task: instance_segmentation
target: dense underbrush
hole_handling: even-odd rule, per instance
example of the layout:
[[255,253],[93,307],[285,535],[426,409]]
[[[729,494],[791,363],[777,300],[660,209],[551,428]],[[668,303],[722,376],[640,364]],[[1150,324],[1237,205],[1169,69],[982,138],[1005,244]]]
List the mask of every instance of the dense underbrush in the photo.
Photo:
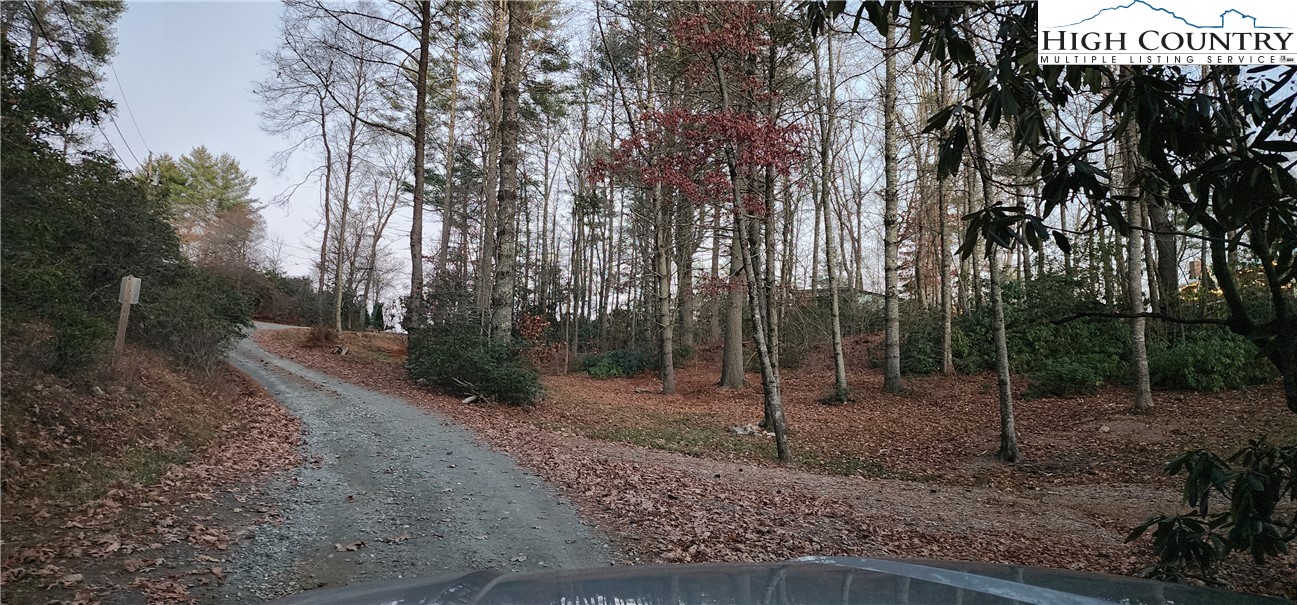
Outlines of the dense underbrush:
[[[1086,296],[1079,281],[1061,275],[1047,274],[1031,280],[1006,282],[1003,292],[1007,343],[1012,371],[1028,377],[1028,396],[1082,396],[1096,393],[1104,385],[1129,385],[1129,326],[1124,321],[1101,317],[1082,317],[1066,321],[1061,320],[1087,313],[1102,313],[1107,309]],[[1268,382],[1277,375],[1273,366],[1252,343],[1220,326],[1173,326],[1151,321],[1147,332],[1150,378],[1155,387],[1212,392],[1237,389]],[[903,372],[920,375],[936,373],[941,367],[942,322],[939,311],[903,304],[901,315],[901,359]],[[957,370],[966,373],[994,370],[991,308],[984,306],[952,319],[952,355]]]
[[544,395],[540,375],[525,353],[530,343],[518,335],[507,345],[490,339],[483,332],[480,316],[472,299],[472,291],[465,283],[443,276],[429,286],[423,305],[427,312],[424,317],[411,321],[406,366],[409,376],[415,380],[461,397],[519,405],[532,405]]

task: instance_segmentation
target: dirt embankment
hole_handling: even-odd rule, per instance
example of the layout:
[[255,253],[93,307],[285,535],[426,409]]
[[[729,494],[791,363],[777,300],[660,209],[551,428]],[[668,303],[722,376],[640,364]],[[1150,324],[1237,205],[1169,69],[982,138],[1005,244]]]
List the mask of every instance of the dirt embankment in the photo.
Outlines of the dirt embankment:
[[227,551],[251,525],[274,519],[275,510],[257,497],[257,479],[297,464],[298,422],[252,381],[227,367],[210,376],[190,376],[158,354],[133,348],[115,368],[71,381],[6,365],[3,384],[4,534],[2,567],[6,601],[42,603],[178,603],[203,595],[228,576]]

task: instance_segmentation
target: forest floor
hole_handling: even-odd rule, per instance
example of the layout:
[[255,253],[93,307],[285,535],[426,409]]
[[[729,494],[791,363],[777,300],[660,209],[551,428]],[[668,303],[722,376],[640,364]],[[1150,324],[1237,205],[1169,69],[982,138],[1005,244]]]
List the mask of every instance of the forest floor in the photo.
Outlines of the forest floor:
[[239,372],[224,366],[210,376],[193,376],[153,351],[131,347],[116,367],[71,380],[26,370],[8,357],[3,382],[4,487],[2,560],[0,566],[4,602],[83,604],[185,603],[214,593],[232,571],[228,556],[233,546],[252,535],[252,527],[279,521],[279,511],[261,492],[265,477],[298,465],[299,422],[258,385]]
[[[1128,531],[1151,514],[1180,511],[1176,481],[1161,472],[1165,461],[1186,448],[1204,446],[1230,453],[1255,434],[1290,441],[1297,435],[1297,418],[1286,411],[1277,385],[1220,394],[1158,392],[1153,416],[1129,415],[1129,393],[1115,388],[1084,398],[1018,399],[1017,421],[1024,461],[1013,466],[997,462],[998,427],[994,376],[909,377],[901,395],[881,395],[881,372],[858,368],[849,376],[857,401],[841,407],[817,403],[832,380],[831,370],[812,356],[804,368],[782,372],[788,419],[798,464],[779,465],[770,438],[734,434],[730,428],[760,421],[761,392],[757,375],[749,375],[749,387],[733,390],[717,389],[713,352],[702,350],[692,365],[677,371],[678,395],[663,397],[653,376],[596,381],[581,374],[546,376],[547,399],[533,408],[464,404],[457,398],[423,389],[405,377],[403,340],[395,335],[348,335],[348,356],[308,344],[304,329],[256,333],[255,338],[266,350],[355,384],[404,399],[453,418],[554,485],[605,531],[629,563],[778,560],[811,554],[960,559],[1130,574],[1152,562],[1147,542],[1124,544]],[[1237,590],[1297,598],[1297,554],[1257,567],[1239,557],[1225,564],[1222,576]],[[869,347],[868,339],[857,339],[848,349]]]

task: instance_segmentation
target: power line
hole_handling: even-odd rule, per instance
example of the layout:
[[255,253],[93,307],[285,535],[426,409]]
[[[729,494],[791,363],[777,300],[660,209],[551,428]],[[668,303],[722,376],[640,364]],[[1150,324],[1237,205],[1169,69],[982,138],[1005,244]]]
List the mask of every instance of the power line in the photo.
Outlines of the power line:
[[124,167],[128,165],[124,158],[119,152],[100,124],[95,123],[95,126],[103,136],[108,145],[118,159]]
[[109,66],[112,73],[117,84],[122,97],[123,103],[139,137],[145,148],[151,154],[151,149],[144,138],[132,111],[128,101],[123,87],[113,65],[110,62]]
[[[124,146],[127,148],[128,152],[135,161],[138,170],[142,165],[142,164],[125,138],[116,122],[115,118],[109,115],[109,120],[119,135]],[[65,3],[57,3],[68,21],[68,29],[76,34],[75,21],[69,12]],[[102,128],[102,126],[97,124],[97,126],[108,142],[123,165],[127,164],[115,147]],[[92,81],[93,86],[101,98],[105,96],[99,86],[97,81]],[[39,20],[33,10],[32,12],[33,20],[39,24]],[[45,34],[47,40],[53,42],[44,31],[43,24],[41,28],[43,34]],[[72,64],[70,60],[63,61],[70,66]],[[122,90],[123,100],[125,100],[124,90],[123,92]],[[120,88],[120,83],[118,80],[119,90]],[[110,68],[113,67],[109,63]]]
[[129,145],[121,131],[115,119],[110,118],[110,122],[118,134],[129,153],[136,163],[138,167],[142,167],[142,163],[134,153],[132,148]]
[[[56,58],[65,65],[72,65],[72,61],[62,56],[59,47],[49,35],[39,17],[35,12],[31,5],[24,3],[24,6],[28,11],[31,16],[32,22],[40,31],[43,38],[51,43],[50,46]],[[104,137],[110,148],[123,166],[127,166],[126,162],[99,123],[95,122],[96,127]],[[63,7],[64,14],[67,15],[66,8]]]

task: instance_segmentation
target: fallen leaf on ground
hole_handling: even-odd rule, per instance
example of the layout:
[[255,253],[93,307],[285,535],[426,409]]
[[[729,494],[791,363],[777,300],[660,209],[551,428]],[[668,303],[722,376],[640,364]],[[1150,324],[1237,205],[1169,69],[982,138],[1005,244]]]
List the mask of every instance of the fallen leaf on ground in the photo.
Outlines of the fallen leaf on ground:
[[[341,357],[301,346],[302,330],[254,333],[265,350],[357,385],[406,400],[465,425],[495,449],[509,454],[579,505],[584,516],[609,533],[625,562],[777,561],[807,555],[962,559],[1124,574],[1148,564],[1148,545],[1122,543],[1126,531],[1147,516],[1151,500],[1176,501],[1173,479],[1163,476],[1163,462],[1190,442],[1216,446],[1255,427],[1291,426],[1278,385],[1259,386],[1248,402],[1226,404],[1218,395],[1194,394],[1166,403],[1156,423],[1127,415],[1127,391],[1112,388],[1090,398],[1022,400],[1018,420],[1028,461],[1013,466],[994,463],[986,450],[997,442],[993,374],[912,377],[905,395],[881,395],[882,371],[861,362],[850,376],[854,388],[875,394],[866,405],[825,406],[816,402],[833,379],[832,357],[813,350],[801,368],[782,375],[787,413],[803,467],[774,465],[770,442],[727,432],[761,418],[761,381],[733,391],[714,386],[719,347],[699,347],[695,362],[677,371],[678,397],[632,392],[630,387],[661,388],[650,374],[602,382],[577,374],[544,377],[552,396],[537,407],[468,406],[411,382],[399,355]],[[1258,592],[1297,594],[1297,584],[1287,572],[1297,555],[1287,555],[1277,568],[1238,567],[1227,570],[1236,588]],[[694,424],[702,434],[739,449],[701,445],[684,456],[664,451],[683,444],[667,439],[680,423]],[[670,420],[628,445],[586,437],[613,428],[639,427],[655,414]],[[882,347],[880,334],[848,338],[848,358],[865,360]],[[1224,415],[1246,417],[1248,425],[1217,431],[1200,420]],[[1042,497],[1043,489],[1062,493]]]
[[159,564],[163,560],[159,559],[155,560],[145,559],[128,559],[123,562],[123,567],[127,572],[134,573],[152,566]]
[[80,573],[73,573],[62,576],[58,580],[58,584],[62,585],[65,588],[69,588],[83,581],[85,577]]

